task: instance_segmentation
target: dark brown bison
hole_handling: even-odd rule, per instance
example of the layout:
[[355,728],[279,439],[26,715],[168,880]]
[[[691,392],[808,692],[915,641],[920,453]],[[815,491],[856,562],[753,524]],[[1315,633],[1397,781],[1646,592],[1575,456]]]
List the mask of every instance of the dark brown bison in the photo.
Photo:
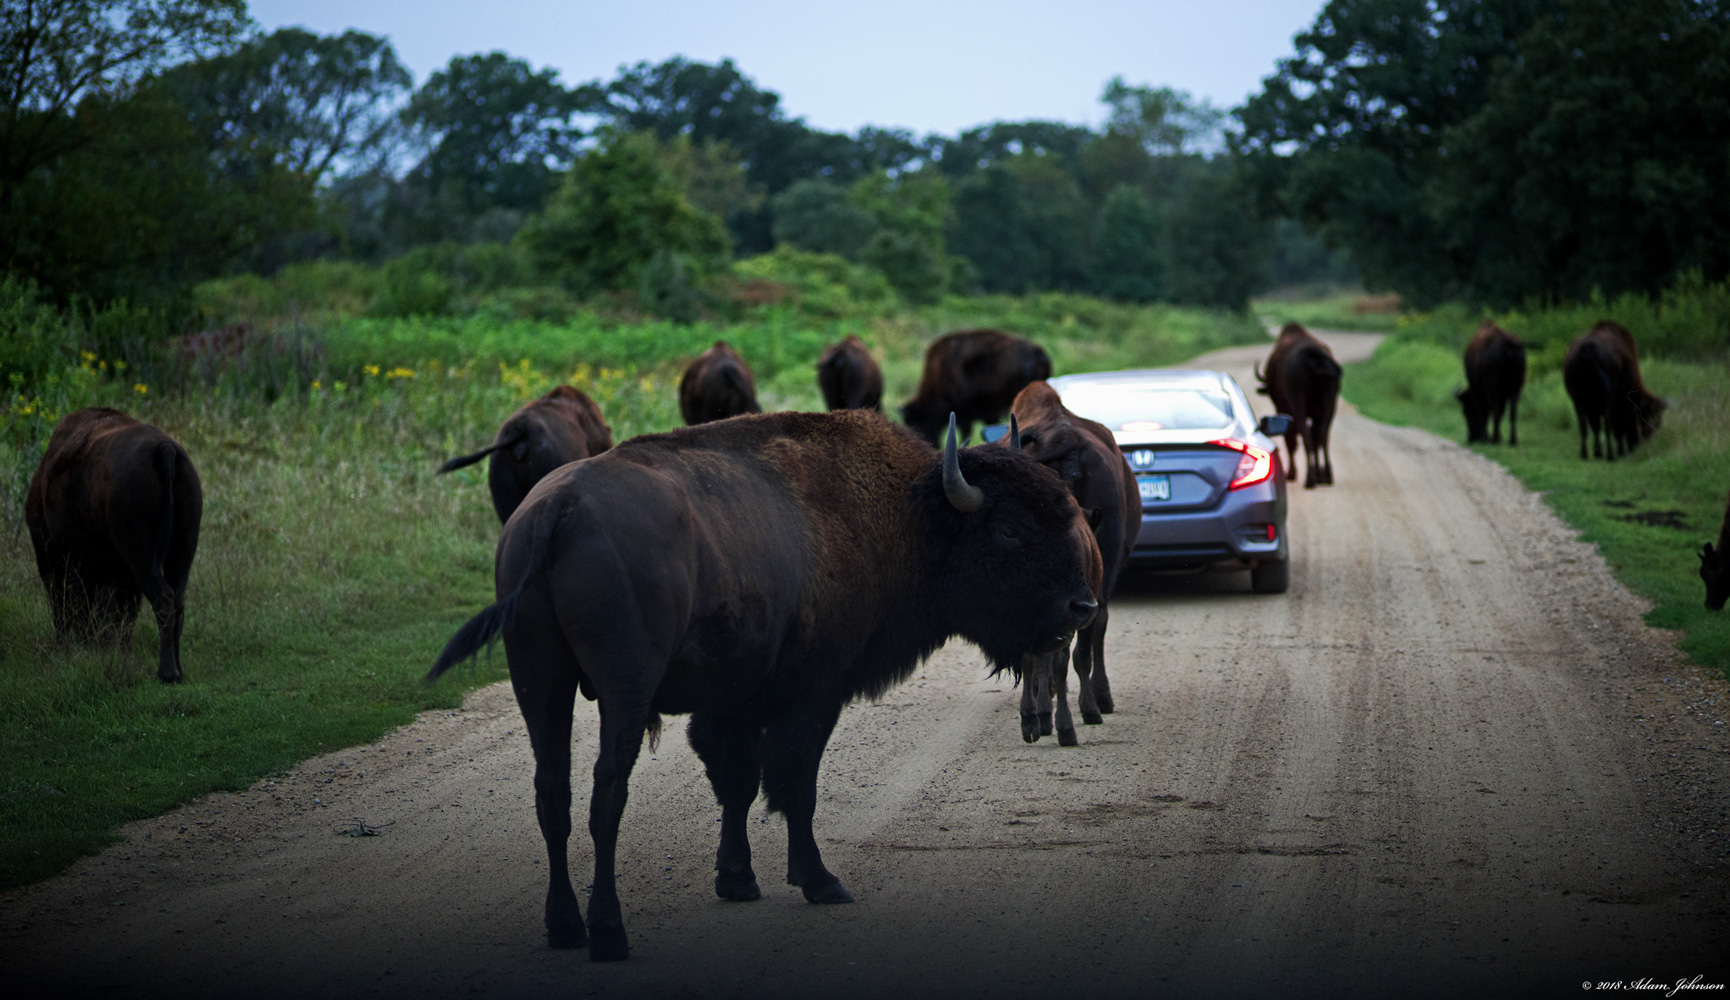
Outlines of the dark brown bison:
[[1464,359],[1467,387],[1456,394],[1467,424],[1468,443],[1499,443],[1501,439],[1501,423],[1504,411],[1508,413],[1510,446],[1517,446],[1517,410],[1527,370],[1526,350],[1523,341],[1486,319],[1465,348]]
[[1569,346],[1563,365],[1564,385],[1575,409],[1580,438],[1580,458],[1587,459],[1587,435],[1590,428],[1592,456],[1612,460],[1627,453],[1659,429],[1666,402],[1646,391],[1641,378],[1634,339],[1628,329],[1610,320],[1602,320]]
[[880,368],[860,339],[852,334],[826,349],[817,364],[817,379],[827,407],[830,411],[844,409],[880,409],[883,390],[883,376]]
[[[1110,431],[1103,425],[1079,416],[1064,407],[1057,392],[1045,381],[1035,381],[1018,393],[1010,411],[1015,430],[1008,442],[1062,477],[1090,521],[1102,564],[1098,599],[1099,609],[1094,621],[1079,632],[1074,645],[1074,665],[1083,722],[1098,725],[1114,707],[1105,667],[1104,641],[1108,623],[1108,601],[1140,530],[1142,505],[1134,475]],[[1033,683],[1024,680],[1021,710],[1023,736],[1029,743],[1053,732],[1052,706],[1046,689],[1057,698],[1056,733],[1062,746],[1076,745],[1077,739],[1066,698],[1067,649],[1043,658],[1042,669],[1032,669]],[[1048,687],[1042,689],[1043,674],[1050,674]]]
[[[692,714],[687,733],[722,807],[715,893],[726,900],[759,898],[747,837],[747,812],[761,789],[788,825],[788,879],[813,903],[845,903],[852,898],[823,862],[812,828],[820,756],[844,705],[881,694],[953,635],[971,639],[998,668],[1017,669],[1025,653],[1054,650],[1093,618],[1096,605],[1074,529],[1081,513],[1057,477],[1025,455],[996,447],[956,450],[952,433],[942,455],[870,411],[775,413],[635,438],[592,460],[565,466],[539,483],[500,537],[495,574],[497,601],[458,630],[429,673],[430,680],[502,634],[512,680],[534,751],[537,814],[550,859],[545,922],[551,947],[589,946],[591,960],[622,960],[629,954],[615,882],[615,855],[627,784],[645,735],[658,732],[662,713]],[[573,702],[578,691],[600,703],[600,729],[589,820],[596,860],[586,929],[567,871]]]
[[1290,461],[1287,473],[1288,480],[1296,479],[1296,449],[1300,436],[1306,453],[1307,469],[1304,485],[1306,489],[1333,483],[1329,434],[1339,395],[1342,371],[1327,345],[1296,323],[1287,323],[1282,329],[1267,362],[1265,373],[1258,367],[1255,374],[1263,384],[1257,391],[1269,396],[1277,411],[1290,416],[1292,420],[1284,436]]
[[201,482],[185,450],[164,431],[109,408],[89,408],[69,414],[54,429],[45,454],[27,489],[25,516],[58,636],[63,640],[128,640],[142,599],[150,601],[159,632],[158,678],[166,682],[181,681],[180,639],[184,623],[186,587],[198,540],[202,510]]
[[974,421],[995,422],[1001,420],[1018,393],[1031,382],[1051,377],[1051,361],[1043,349],[1030,341],[993,330],[982,329],[950,333],[935,340],[927,350],[917,393],[902,409],[904,423],[935,445],[952,412],[964,436],[970,433]]
[[1721,610],[1730,598],[1730,506],[1727,506],[1716,548],[1708,541],[1699,553],[1701,562],[1699,573],[1706,586],[1705,607],[1709,610]]
[[438,468],[439,475],[462,468],[490,456],[488,478],[493,504],[501,523],[507,520],[538,481],[559,466],[604,452],[612,447],[611,432],[598,405],[583,392],[563,384],[518,409],[501,426],[492,445],[478,451],[449,460]]
[[741,356],[726,342],[718,340],[691,363],[683,374],[679,388],[681,414],[686,424],[691,426],[743,414],[761,412],[756,397],[754,381],[749,367]]

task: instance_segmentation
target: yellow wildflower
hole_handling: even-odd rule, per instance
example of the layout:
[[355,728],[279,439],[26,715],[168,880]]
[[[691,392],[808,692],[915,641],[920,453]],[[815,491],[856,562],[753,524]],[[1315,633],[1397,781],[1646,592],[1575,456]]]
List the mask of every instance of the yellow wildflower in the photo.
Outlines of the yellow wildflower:
[[311,390],[318,391],[323,388],[321,380],[315,379],[311,385]]
[[413,370],[401,367],[395,367],[386,373],[386,379],[392,379],[415,378],[416,374]]
[[363,366],[363,374],[370,377],[379,375],[381,370],[379,365],[367,365]]
[[138,383],[133,386],[134,391],[141,395],[147,395],[148,391],[147,385],[140,383]]

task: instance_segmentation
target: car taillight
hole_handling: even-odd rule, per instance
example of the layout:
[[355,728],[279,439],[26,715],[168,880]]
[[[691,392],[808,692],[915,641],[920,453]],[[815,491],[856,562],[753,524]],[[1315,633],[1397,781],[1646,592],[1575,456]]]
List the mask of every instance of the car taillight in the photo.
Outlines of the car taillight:
[[1234,439],[1219,439],[1208,443],[1212,445],[1231,449],[1240,453],[1240,459],[1232,480],[1227,490],[1235,490],[1261,482],[1269,478],[1272,471],[1271,454],[1246,442]]

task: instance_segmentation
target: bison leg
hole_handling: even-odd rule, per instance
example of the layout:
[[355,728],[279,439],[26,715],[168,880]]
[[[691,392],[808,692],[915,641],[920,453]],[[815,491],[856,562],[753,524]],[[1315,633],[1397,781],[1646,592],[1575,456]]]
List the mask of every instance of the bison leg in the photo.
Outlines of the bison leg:
[[763,746],[763,785],[770,809],[783,813],[788,828],[788,882],[801,888],[806,899],[813,903],[849,903],[854,900],[837,878],[824,867],[811,825],[816,805],[816,782],[821,756],[837,721],[840,704],[795,709],[770,723],[766,729]]
[[1043,735],[1049,735],[1049,728],[1042,731],[1037,714],[1037,689],[1043,682],[1041,675],[1041,659],[1034,655],[1027,655],[1022,658],[1020,710],[1022,733],[1025,742],[1034,743]]
[[1056,732],[1060,746],[1077,746],[1078,742],[1074,721],[1069,708],[1067,684],[1070,648],[1067,644],[1060,649],[1041,658],[1048,663],[1047,671],[1051,678],[1051,688],[1056,717]]
[[1108,617],[1106,604],[1101,603],[1098,612],[1098,616],[1093,624],[1095,630],[1092,635],[1091,647],[1092,661],[1092,686],[1099,711],[1103,714],[1113,714],[1115,707],[1105,666],[1104,641]]
[[1106,615],[1105,606],[1101,605],[1094,621],[1075,636],[1074,667],[1078,683],[1078,695],[1083,722],[1090,725],[1102,724],[1105,706],[1098,694],[1103,687],[1107,702],[1110,697],[1108,682],[1104,682],[1104,666],[1102,652]]
[[1518,445],[1517,426],[1517,414],[1520,394],[1517,388],[1508,401],[1509,437],[1509,445],[1513,447]]
[[1297,464],[1299,429],[1304,422],[1301,415],[1293,414],[1291,418],[1291,422],[1284,436],[1286,447],[1287,456],[1289,460],[1286,477],[1288,481],[1295,481],[1297,477]]
[[721,838],[717,854],[715,892],[720,898],[735,901],[752,901],[762,896],[752,866],[747,824],[749,810],[762,785],[762,728],[749,719],[715,713],[694,713],[687,731],[690,744],[701,760],[723,811]]
[[621,820],[628,796],[628,782],[640,752],[650,716],[648,694],[633,698],[607,695],[604,691],[600,699],[600,750],[594,768],[589,827],[595,850],[595,870],[588,912],[589,950],[591,961],[620,961],[629,957],[629,948],[616,887],[616,848]]
[[534,778],[536,816],[548,856],[548,884],[544,914],[548,946],[556,949],[579,948],[587,945],[587,934],[568,871],[568,843],[572,828],[571,812],[572,794],[570,781],[572,720],[578,673],[567,649],[557,648],[525,649],[526,641],[507,642],[507,653],[519,708],[523,716],[536,763]]

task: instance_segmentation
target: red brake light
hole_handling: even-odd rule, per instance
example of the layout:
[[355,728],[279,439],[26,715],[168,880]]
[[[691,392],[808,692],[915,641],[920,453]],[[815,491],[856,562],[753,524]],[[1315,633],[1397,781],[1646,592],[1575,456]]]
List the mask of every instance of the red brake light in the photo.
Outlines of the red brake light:
[[1240,453],[1240,460],[1227,490],[1235,490],[1264,481],[1270,477],[1272,470],[1271,453],[1242,441],[1234,439],[1220,439],[1208,443],[1212,445],[1231,449]]

